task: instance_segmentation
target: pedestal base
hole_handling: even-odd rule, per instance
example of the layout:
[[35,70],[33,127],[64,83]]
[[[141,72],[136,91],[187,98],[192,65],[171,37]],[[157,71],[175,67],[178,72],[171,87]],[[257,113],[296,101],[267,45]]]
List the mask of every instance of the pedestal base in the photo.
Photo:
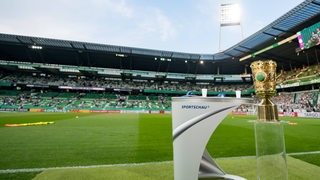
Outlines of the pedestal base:
[[273,179],[282,180],[288,180],[287,169],[286,156],[283,129],[283,124],[279,122],[265,122],[255,121],[255,137],[256,145],[257,167],[257,175],[259,180],[275,180]]
[[196,180],[202,177],[213,178],[244,179],[236,176],[226,174],[213,160],[205,148],[213,132],[220,123],[233,109],[242,104],[248,104],[252,99],[230,98],[221,98],[201,97],[195,96],[197,97],[187,97],[173,98],[172,105],[173,140],[174,152],[174,180]]

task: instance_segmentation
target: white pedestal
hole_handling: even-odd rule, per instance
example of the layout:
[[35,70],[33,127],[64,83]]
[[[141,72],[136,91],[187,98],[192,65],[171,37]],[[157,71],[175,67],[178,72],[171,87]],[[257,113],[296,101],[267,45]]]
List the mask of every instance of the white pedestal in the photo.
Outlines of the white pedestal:
[[208,97],[195,96],[191,97],[176,97],[172,98],[172,117],[173,131],[174,161],[174,180],[198,180],[198,178],[218,178],[243,180],[244,178],[237,176],[226,174],[214,161],[206,150],[206,146],[211,136],[216,128],[227,115],[238,106],[242,104],[247,104],[251,102],[251,99],[239,98],[222,98]]

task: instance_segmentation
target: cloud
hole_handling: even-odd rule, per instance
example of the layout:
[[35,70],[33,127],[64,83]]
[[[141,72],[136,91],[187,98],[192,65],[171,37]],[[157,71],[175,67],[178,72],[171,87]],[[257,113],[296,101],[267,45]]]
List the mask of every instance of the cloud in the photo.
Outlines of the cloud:
[[156,17],[157,23],[160,33],[161,41],[166,41],[175,35],[175,31],[176,31],[173,25],[169,19],[164,15],[158,11],[157,10]]
[[133,1],[127,0],[99,0],[77,1],[70,0],[68,1],[60,0],[52,1],[32,0],[28,1],[20,0],[11,0],[13,1],[3,3],[0,9],[0,33],[4,33],[31,36],[60,39],[80,41],[127,46],[147,48],[159,48],[158,44],[172,44],[177,35],[177,31],[180,30],[175,27],[177,23],[172,20],[170,16],[170,12],[166,12],[154,3],[146,2],[133,3]]
[[[0,11],[0,33],[14,34],[80,41],[137,47],[157,49],[176,50],[186,52],[202,51],[203,52],[210,52],[218,46],[219,24],[219,9],[221,1],[201,0],[197,1],[189,0],[183,2],[170,0],[158,1],[111,0],[89,0],[85,1],[73,0],[56,0],[52,1],[46,0],[12,0],[1,2]],[[258,3],[252,0],[233,0],[241,3],[245,9],[243,12],[243,23],[244,35],[250,35],[260,29],[280,16],[295,5],[302,2],[301,0],[285,1],[277,1],[277,9],[269,1]],[[274,8],[271,14],[267,9]],[[229,47],[234,44],[228,44]],[[231,35],[229,38],[234,39]]]
[[128,17],[132,17],[133,15],[133,9],[131,9],[128,5],[125,0],[121,0],[119,4],[114,8],[115,12],[116,12],[124,16]]
[[[99,14],[110,15],[112,15],[126,17],[130,18],[133,17],[134,13],[134,10],[126,0],[92,0],[92,1],[90,4],[91,8],[89,8],[94,10],[94,11],[89,13]],[[87,9],[89,9],[88,6]]]
[[[17,34],[31,36],[36,36],[61,39],[97,42],[103,37],[95,37],[96,34],[100,35],[100,31],[105,31],[106,27],[110,29],[115,26],[121,26],[134,17],[134,10],[126,0],[101,0],[79,1],[66,1],[62,0],[50,1],[32,0],[28,1],[20,0],[11,0],[13,1],[3,3],[0,9],[0,33]],[[115,33],[119,34],[122,32],[115,32],[112,34],[108,34],[108,36],[115,36]]]
[[139,20],[140,18],[141,22],[139,26],[140,31],[142,32],[141,35],[154,36],[154,38],[159,40],[163,42],[167,41],[174,37],[176,33],[176,30],[173,24],[169,19],[168,17],[163,14],[160,10],[154,8],[150,8],[149,10],[141,14],[140,15]]

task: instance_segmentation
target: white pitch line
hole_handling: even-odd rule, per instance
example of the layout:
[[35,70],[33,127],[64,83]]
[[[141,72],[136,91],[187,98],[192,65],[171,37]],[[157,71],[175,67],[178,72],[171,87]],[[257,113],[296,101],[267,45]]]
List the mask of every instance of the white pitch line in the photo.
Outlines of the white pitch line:
[[303,155],[316,154],[320,154],[320,151],[314,151],[312,152],[301,152],[291,153],[287,153],[287,155]]
[[[125,167],[136,166],[148,165],[153,164],[168,164],[174,162],[172,161],[165,161],[161,162],[150,162],[140,163],[120,164],[113,164],[99,165],[79,166],[58,167],[39,168],[35,168],[15,169],[10,169],[0,170],[0,174],[17,173],[35,172],[39,172],[47,170],[51,170],[68,169],[74,169],[81,168],[85,169],[90,168],[112,167],[117,167],[115,166],[121,167],[121,166]],[[312,152],[304,152],[290,153],[285,154],[287,155],[301,155],[316,154],[320,154],[320,151],[314,151]],[[241,156],[239,157],[229,157],[213,158],[216,159],[227,159],[246,158],[251,158],[256,156]]]
[[82,169],[90,168],[94,168],[109,167],[113,167],[120,166],[118,167],[124,166],[122,167],[138,166],[154,164],[165,164],[172,163],[172,161],[164,161],[162,162],[151,162],[139,163],[121,164],[114,164],[98,165],[80,166],[75,166],[61,167],[57,167],[39,168],[34,168],[16,169],[10,169],[0,170],[0,174],[9,173],[15,173],[32,172],[39,172],[47,170],[51,170],[68,169],[73,169],[84,168]]

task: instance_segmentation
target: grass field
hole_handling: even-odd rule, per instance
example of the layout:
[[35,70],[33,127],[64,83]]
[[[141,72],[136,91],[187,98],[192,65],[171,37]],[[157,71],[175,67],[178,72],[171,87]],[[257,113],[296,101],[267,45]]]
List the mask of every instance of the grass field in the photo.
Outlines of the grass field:
[[[172,136],[171,115],[167,114],[97,114],[55,113],[0,113],[0,170],[4,170],[59,167],[82,166],[117,164],[125,164],[149,162],[157,162],[172,161]],[[206,147],[214,158],[228,157],[251,156],[255,156],[254,133],[253,124],[248,120],[254,120],[255,116],[233,116],[229,115],[217,129]],[[291,157],[299,159],[316,167],[320,166],[320,153],[307,154],[303,152],[313,152],[320,151],[320,119],[294,118],[290,118],[284,117],[280,120],[297,122],[297,125],[292,125],[286,124],[284,129],[287,153],[297,153]],[[1,171],[0,175],[0,179],[31,179],[37,176],[42,170],[34,172],[9,172]],[[10,123],[24,123],[39,122],[41,121],[54,121],[54,124],[46,125],[18,127],[5,127],[4,125]],[[162,168],[170,170],[172,178],[172,163]],[[152,179],[152,175],[148,175],[149,179]]]

